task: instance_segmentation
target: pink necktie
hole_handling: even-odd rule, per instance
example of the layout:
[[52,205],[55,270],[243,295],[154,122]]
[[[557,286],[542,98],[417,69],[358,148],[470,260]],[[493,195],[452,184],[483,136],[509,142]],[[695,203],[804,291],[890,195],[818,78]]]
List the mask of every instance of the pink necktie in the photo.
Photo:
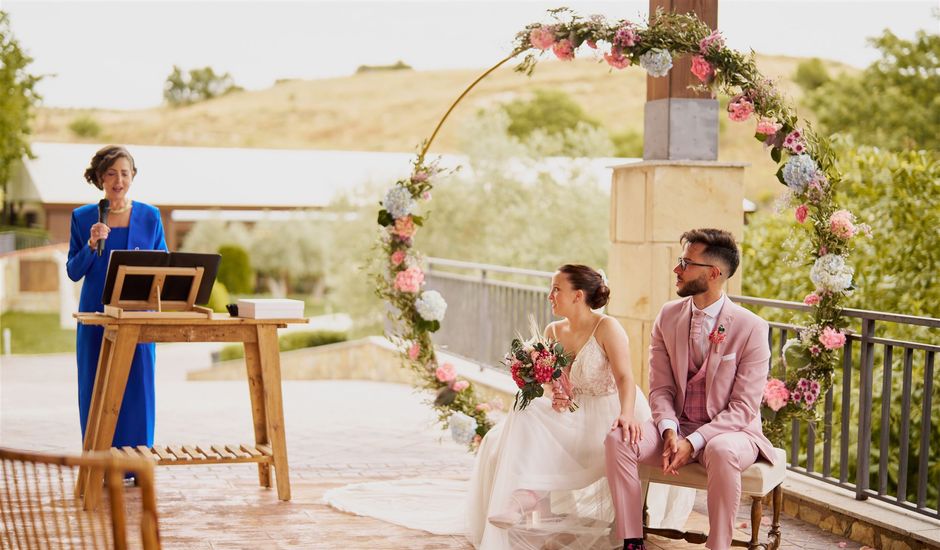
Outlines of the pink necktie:
[[702,310],[693,309],[693,312],[690,331],[690,340],[692,351],[692,360],[695,365],[699,367],[703,364],[704,352],[702,343],[703,339],[703,323],[706,316]]

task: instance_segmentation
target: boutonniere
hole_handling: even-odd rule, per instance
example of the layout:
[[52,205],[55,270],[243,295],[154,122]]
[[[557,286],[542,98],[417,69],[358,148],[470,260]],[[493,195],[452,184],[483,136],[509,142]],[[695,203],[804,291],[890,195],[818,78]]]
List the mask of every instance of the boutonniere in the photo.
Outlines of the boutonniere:
[[721,344],[724,340],[726,336],[726,332],[723,325],[719,324],[709,335],[709,340],[714,344]]

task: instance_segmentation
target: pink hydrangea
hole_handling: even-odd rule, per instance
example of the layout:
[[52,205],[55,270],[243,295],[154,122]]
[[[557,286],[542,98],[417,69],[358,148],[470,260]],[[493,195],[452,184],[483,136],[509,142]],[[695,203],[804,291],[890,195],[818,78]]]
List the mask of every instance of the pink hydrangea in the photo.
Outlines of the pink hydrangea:
[[768,118],[761,118],[758,122],[756,132],[757,133],[767,136],[773,136],[782,128],[782,124],[774,121]]
[[700,42],[700,53],[706,54],[710,48],[719,49],[723,48],[725,44],[724,38],[719,31],[715,30],[710,33],[707,37],[703,38]]
[[552,47],[554,53],[559,60],[573,60],[575,56],[573,43],[568,39],[562,39],[554,44]]
[[533,372],[536,381],[542,384],[548,383],[552,380],[553,368],[550,366],[540,362],[534,365]]
[[801,204],[796,208],[795,212],[795,216],[796,220],[800,223],[804,223],[807,217],[808,213],[808,208],[806,204]]
[[417,230],[417,227],[414,223],[411,215],[395,220],[394,231],[395,234],[402,238],[409,238],[413,237]]
[[421,349],[419,344],[415,341],[410,347],[408,351],[408,357],[412,360],[416,360],[420,354]]
[[828,326],[822,330],[819,336],[820,343],[827,349],[832,350],[841,348],[845,345],[846,337],[844,333]]
[[775,378],[771,378],[767,383],[764,390],[764,402],[774,411],[778,411],[786,405],[790,397],[789,393],[784,382]]
[[456,378],[456,370],[454,366],[450,363],[446,363],[440,366],[436,369],[435,374],[437,380],[443,383],[448,383],[452,381]]
[[531,31],[529,35],[529,40],[532,46],[543,51],[551,47],[555,43],[554,28],[550,26],[542,26]]
[[631,61],[629,57],[624,56],[621,51],[615,48],[609,53],[605,53],[604,56],[605,61],[612,67],[618,69],[623,69],[631,65]]
[[714,70],[710,63],[701,56],[694,56],[692,60],[691,71],[702,83],[706,83],[711,78],[714,73]]
[[453,385],[452,389],[456,392],[461,392],[469,387],[469,382],[465,380],[457,380]]
[[424,281],[424,275],[420,267],[414,266],[397,273],[394,284],[397,291],[405,292],[417,293]]
[[746,97],[742,95],[738,95],[729,103],[728,108],[729,118],[733,121],[739,122],[742,121],[747,120],[754,111],[754,104]]
[[821,300],[820,296],[814,292],[814,293],[807,294],[803,301],[804,304],[812,306],[819,304]]
[[406,258],[406,252],[402,250],[396,250],[391,256],[391,261],[393,265],[400,265]]
[[831,215],[829,222],[831,232],[838,237],[844,239],[848,239],[855,235],[856,231],[854,223],[854,215],[850,212],[846,210],[838,210]]

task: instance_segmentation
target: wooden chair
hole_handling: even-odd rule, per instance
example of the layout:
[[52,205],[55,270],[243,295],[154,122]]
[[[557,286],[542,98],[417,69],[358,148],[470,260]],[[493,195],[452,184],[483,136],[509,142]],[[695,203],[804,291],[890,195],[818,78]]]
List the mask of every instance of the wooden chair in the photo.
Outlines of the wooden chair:
[[[786,476],[786,455],[783,449],[776,448],[777,460],[774,466],[763,460],[759,460],[742,473],[742,495],[751,496],[751,541],[733,540],[731,545],[753,549],[776,550],[780,544],[781,538],[779,518],[782,505],[782,483]],[[662,474],[662,468],[640,464],[639,474],[645,493],[650,482],[705,490],[707,479],[705,467],[695,462],[680,468],[678,476]],[[707,534],[695,531],[682,531],[647,527],[648,518],[644,501],[644,535],[650,534],[697,544],[704,544],[707,539]],[[767,543],[759,543],[759,532],[761,524],[763,498],[772,493],[771,502],[773,515]]]
[[[147,460],[122,458],[108,453],[88,453],[80,456],[46,454],[0,448],[0,548],[21,549],[71,548],[123,550],[133,548],[160,550],[158,523],[155,501],[153,464]],[[91,511],[83,511],[83,500],[74,493],[79,466],[103,470],[108,496],[107,505]],[[132,489],[125,494],[124,481],[125,473],[133,473],[140,489]],[[128,536],[129,526],[139,526],[140,536]],[[132,505],[139,501],[139,507]]]

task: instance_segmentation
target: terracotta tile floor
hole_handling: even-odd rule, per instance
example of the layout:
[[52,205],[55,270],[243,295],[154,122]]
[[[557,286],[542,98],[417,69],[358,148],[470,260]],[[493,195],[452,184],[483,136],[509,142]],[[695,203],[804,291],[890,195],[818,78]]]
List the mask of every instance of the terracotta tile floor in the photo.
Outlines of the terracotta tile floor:
[[[410,387],[371,382],[291,381],[284,383],[285,416],[293,499],[289,502],[278,501],[275,490],[258,487],[255,465],[237,465],[160,467],[157,471],[157,496],[164,549],[415,549],[472,548],[463,537],[435,535],[337,511],[320,502],[325,490],[361,481],[410,477],[447,477],[467,479],[474,459],[435,426],[434,416]],[[247,442],[253,440],[247,389],[243,382],[186,382],[185,371],[208,367],[211,344],[163,344],[158,351],[157,400],[157,442],[170,444],[200,442],[224,443]],[[25,449],[74,452],[80,450],[73,356],[67,355],[0,357],[0,445]],[[783,517],[784,549],[838,548],[842,540],[792,518]],[[704,496],[701,492],[688,527],[707,531]],[[655,549],[703,548],[653,537],[647,547]],[[748,509],[742,507],[738,524],[748,521]],[[129,489],[129,501],[133,502],[136,489]],[[860,545],[847,541],[846,549]]]

